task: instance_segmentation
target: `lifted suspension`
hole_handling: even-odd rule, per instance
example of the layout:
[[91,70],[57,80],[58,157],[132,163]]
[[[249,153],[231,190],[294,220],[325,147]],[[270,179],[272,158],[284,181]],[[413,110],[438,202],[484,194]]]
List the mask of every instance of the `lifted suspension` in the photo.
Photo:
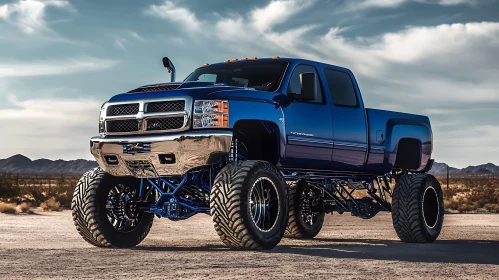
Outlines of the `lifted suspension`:
[[215,176],[220,169],[219,165],[212,165],[210,166],[205,166],[194,169],[181,176],[157,178],[153,179],[141,179],[140,191],[139,195],[141,201],[145,201],[146,193],[153,191],[156,195],[156,202],[152,204],[147,202],[142,202],[138,203],[138,209],[145,212],[155,213],[159,217],[165,217],[172,220],[179,220],[186,219],[198,213],[209,213],[209,200],[210,192],[213,182]]
[[[373,218],[379,211],[391,211],[391,205],[387,198],[392,196],[392,191],[389,183],[390,175],[374,177],[354,178],[347,176],[331,176],[306,173],[300,174],[295,172],[290,174],[283,174],[287,181],[303,180],[313,187],[321,191],[322,195],[321,203],[318,209],[326,213],[337,212],[341,214],[345,212],[350,212],[353,216],[357,216],[366,219]],[[353,194],[358,190],[366,190],[368,197],[359,198],[355,198]]]

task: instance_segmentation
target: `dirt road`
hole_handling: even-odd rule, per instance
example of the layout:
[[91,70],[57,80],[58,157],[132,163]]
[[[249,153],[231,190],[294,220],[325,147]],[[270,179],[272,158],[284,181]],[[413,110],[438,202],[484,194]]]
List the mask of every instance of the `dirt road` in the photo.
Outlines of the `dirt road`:
[[267,252],[232,251],[225,248],[214,231],[210,217],[206,215],[198,215],[186,221],[172,222],[165,220],[156,220],[151,233],[141,245],[133,249],[106,249],[96,248],[84,242],[74,229],[69,211],[63,212],[15,215],[0,214],[0,279],[34,278],[55,279],[80,278],[118,279],[131,278],[164,279],[173,278],[247,279],[278,278],[325,279],[407,278],[499,279],[499,215],[488,214],[447,215],[441,237],[435,244],[404,244],[399,242],[391,224],[391,217],[387,214],[381,214],[370,220],[363,220],[345,215],[328,215],[324,229],[314,241],[306,241],[283,239],[279,246]]

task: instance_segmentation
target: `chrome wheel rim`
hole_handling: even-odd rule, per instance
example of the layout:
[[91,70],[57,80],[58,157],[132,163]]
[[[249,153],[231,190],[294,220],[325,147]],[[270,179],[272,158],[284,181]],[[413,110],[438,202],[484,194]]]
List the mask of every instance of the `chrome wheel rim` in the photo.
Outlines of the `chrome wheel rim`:
[[110,189],[106,203],[106,211],[107,217],[113,228],[119,232],[123,232],[124,233],[132,231],[138,226],[142,215],[137,211],[136,204],[138,196],[137,191],[123,184],[119,184]]
[[277,188],[273,182],[267,177],[258,178],[250,189],[250,195],[249,200],[251,216],[255,226],[261,231],[268,232],[272,230],[277,222],[280,212],[279,202],[280,204]]
[[422,205],[422,213],[424,221],[426,226],[431,229],[435,227],[439,220],[440,211],[439,202],[438,196],[436,191],[431,185],[425,189],[423,196]]

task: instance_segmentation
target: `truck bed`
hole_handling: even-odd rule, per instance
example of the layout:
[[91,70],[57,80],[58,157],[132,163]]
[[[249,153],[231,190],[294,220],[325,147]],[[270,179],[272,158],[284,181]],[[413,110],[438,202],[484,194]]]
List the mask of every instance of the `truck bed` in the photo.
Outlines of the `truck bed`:
[[419,167],[415,170],[421,170],[425,168],[431,155],[432,149],[432,132],[429,118],[426,116],[376,109],[366,108],[368,127],[369,152],[365,171],[378,173],[389,172],[395,164],[398,146],[401,139],[410,139],[420,141],[420,151],[421,157]]

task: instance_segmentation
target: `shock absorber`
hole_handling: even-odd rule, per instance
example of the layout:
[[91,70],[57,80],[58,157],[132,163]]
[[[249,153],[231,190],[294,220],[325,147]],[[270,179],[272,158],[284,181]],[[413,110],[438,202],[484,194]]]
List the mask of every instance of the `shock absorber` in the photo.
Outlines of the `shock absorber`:
[[236,138],[234,138],[234,139],[231,143],[230,151],[229,156],[229,162],[233,162],[237,161],[238,157],[238,152],[239,140]]

